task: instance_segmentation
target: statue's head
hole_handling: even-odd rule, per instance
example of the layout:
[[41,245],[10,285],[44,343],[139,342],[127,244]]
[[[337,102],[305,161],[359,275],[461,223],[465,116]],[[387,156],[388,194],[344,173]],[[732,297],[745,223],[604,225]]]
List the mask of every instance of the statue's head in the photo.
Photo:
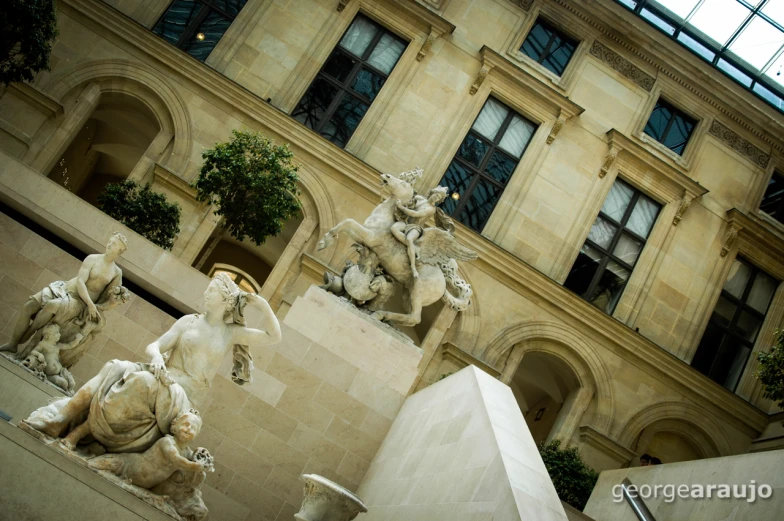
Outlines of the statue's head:
[[243,293],[226,272],[220,272],[215,275],[204,294],[204,305],[207,310],[222,310],[224,320],[228,323],[233,323],[244,324],[244,319],[242,313],[244,306],[245,293]]
[[411,201],[414,196],[414,190],[411,184],[406,180],[387,174],[381,174],[382,191],[388,196],[401,201],[405,204]]
[[190,409],[189,411],[180,413],[170,424],[170,433],[179,440],[188,442],[194,439],[199,433],[202,427],[202,420],[198,412],[194,409]]
[[60,339],[60,329],[58,325],[53,323],[51,323],[44,326],[41,330],[43,339],[48,342],[57,343]]
[[428,191],[428,199],[434,204],[439,204],[445,200],[449,193],[448,187],[444,186],[439,186]]
[[127,250],[127,238],[119,232],[114,232],[109,239],[106,246],[106,253],[111,254],[119,256]]

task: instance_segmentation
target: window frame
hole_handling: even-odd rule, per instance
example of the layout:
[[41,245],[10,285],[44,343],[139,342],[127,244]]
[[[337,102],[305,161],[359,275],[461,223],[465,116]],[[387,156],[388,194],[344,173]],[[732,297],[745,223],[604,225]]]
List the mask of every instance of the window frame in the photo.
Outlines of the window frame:
[[[472,174],[472,178],[465,190],[460,195],[459,201],[450,217],[456,220],[477,233],[481,234],[483,230],[477,230],[460,220],[460,215],[473,194],[474,190],[480,179],[486,180],[498,188],[500,192],[491,209],[482,227],[484,229],[492,214],[520,164],[540,125],[525,116],[494,96],[490,95],[486,99],[463,138],[443,173],[439,184],[443,184],[448,171],[452,164],[456,161],[466,170]],[[515,115],[534,125],[534,130],[524,147],[519,158],[515,158],[512,154],[500,147],[500,143],[503,139]],[[473,128],[482,111],[491,98],[506,108],[508,112],[493,138],[489,139],[481,134]],[[483,142],[491,143],[480,164],[475,166],[460,156],[460,149],[471,134]],[[493,156],[497,151],[514,161],[515,165],[506,182],[502,183],[485,172],[487,166]]]
[[[236,15],[232,16],[221,8],[215,5],[212,0],[189,0],[201,6],[193,19],[185,28],[176,43],[172,43],[161,33],[156,32],[156,29],[166,16],[172,5],[178,0],[171,0],[154,22],[149,30],[158,37],[186,54],[192,58],[202,63],[206,63],[209,58],[218,47],[221,41],[234,23],[252,0],[247,0],[238,11]],[[211,11],[216,11],[222,16],[230,22],[226,29],[210,51],[202,60],[192,55],[182,46],[187,42],[191,41],[200,26],[209,15]]]
[[[558,26],[540,14],[535,17],[533,24],[528,29],[517,50],[521,54],[539,65],[559,78],[563,78],[564,74],[575,57],[579,48],[583,41],[562,30]],[[572,52],[560,72],[556,72],[547,67],[543,62],[550,56],[550,49],[556,36],[560,36],[564,41],[573,44]],[[540,56],[535,58],[524,51],[523,47],[537,26],[541,26],[552,33]]]
[[[617,176],[610,187],[597,214],[591,224],[575,259],[564,280],[562,286],[592,305],[587,297],[593,294],[606,270],[610,259],[629,271],[629,275],[620,294],[619,294],[611,311],[601,310],[607,314],[613,316],[631,280],[638,262],[642,258],[645,248],[650,241],[657,223],[663,212],[664,205],[620,176]],[[603,256],[595,273],[592,280],[583,294],[579,294],[566,287],[566,283],[579,256],[582,248],[587,244],[595,250],[599,251]],[[644,238],[627,228],[627,224],[638,202],[641,197],[645,197],[657,206],[657,211],[647,236]],[[612,192],[612,187],[617,182],[622,183],[631,189],[633,193],[621,221],[617,221],[602,211],[605,202]],[[612,253],[620,239],[625,233],[642,244],[634,265],[630,265]],[[599,217],[605,220],[617,228],[607,248],[601,246],[593,241],[589,237],[593,225]]]
[[233,282],[239,286],[243,282],[247,282],[254,288],[255,294],[261,294],[261,287],[256,280],[244,271],[235,266],[223,263],[219,263],[215,262],[207,274],[211,279],[214,277],[216,272],[227,272],[235,275]]
[[[722,286],[694,353],[689,363],[696,370],[731,392],[735,393],[740,385],[758,340],[762,335],[764,325],[781,282],[745,257],[738,255],[733,260],[729,269],[736,261],[750,268],[750,274],[743,292],[740,298],[736,297],[730,293]],[[732,352],[740,351],[744,347],[748,349],[748,354],[731,388],[716,380],[710,375],[718,359],[723,346],[729,337],[733,341]],[[694,362],[699,352],[700,346],[708,330],[712,326],[721,330],[722,338],[713,354],[710,365],[706,373],[694,367]],[[746,303],[757,277],[762,274],[776,283],[776,288],[771,295],[763,314]],[[760,322],[755,338],[751,342],[735,331],[742,313],[747,313]],[[722,299],[726,299],[736,307],[728,326],[724,326],[719,319],[715,319],[717,306]],[[725,286],[728,279],[725,277]]]
[[771,174],[767,179],[767,183],[763,186],[762,195],[757,208],[759,212],[774,220],[781,225],[784,225],[784,195],[782,198],[773,214],[761,208],[765,198],[766,193],[772,179],[777,176],[781,179],[781,182],[784,186],[784,174],[779,169],[774,167]]
[[[320,121],[312,127],[306,123],[299,122],[304,126],[342,149],[346,148],[374,103],[392,75],[412,42],[362,12],[358,12],[352,19],[301,96],[299,100],[291,111],[290,116],[297,121],[297,112],[314,83],[320,80],[324,80],[337,89],[337,93],[326,109]],[[356,127],[341,146],[322,134],[323,127],[328,124],[347,94],[367,105],[368,107]],[[339,44],[353,25],[360,17],[365,19],[379,29],[360,57]],[[387,34],[405,45],[388,75],[367,61],[379,42]],[[376,95],[372,100],[357,92],[352,89],[352,83],[364,68],[370,69],[374,73],[382,77],[384,82]],[[338,53],[344,53],[357,62],[342,84],[335,78],[324,72],[331,59]]]
[[[700,120],[690,115],[670,102],[663,96],[659,96],[654,103],[653,108],[649,113],[648,118],[643,128],[642,133],[662,146],[681,157],[683,157],[698,127]],[[681,152],[677,152],[670,146],[664,143],[670,130],[674,124],[679,115],[686,119],[691,120],[692,124],[689,134],[683,143]],[[660,107],[667,109],[672,113],[672,117],[667,123],[663,132],[661,141],[646,131],[654,113]]]

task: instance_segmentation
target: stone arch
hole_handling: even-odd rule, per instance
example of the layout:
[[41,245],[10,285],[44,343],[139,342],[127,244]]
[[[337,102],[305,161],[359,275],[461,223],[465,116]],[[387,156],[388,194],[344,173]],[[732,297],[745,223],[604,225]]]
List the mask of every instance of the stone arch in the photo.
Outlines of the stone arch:
[[687,439],[707,457],[729,456],[733,454],[728,437],[720,425],[707,415],[703,409],[692,404],[684,402],[662,402],[648,407],[636,413],[624,426],[617,438],[621,445],[631,448],[642,431],[651,426],[657,426],[657,430],[664,432],[673,432]]
[[123,60],[99,60],[81,64],[60,75],[53,77],[43,90],[56,100],[61,100],[76,87],[97,81],[103,91],[120,91],[134,96],[147,105],[156,115],[162,128],[169,129],[174,138],[173,148],[167,166],[178,174],[183,172],[189,160],[192,146],[191,120],[185,102],[178,92],[158,73],[152,69],[140,64]]
[[[487,345],[481,358],[487,363],[501,372],[502,377],[511,378],[527,352],[542,352],[550,354],[561,360],[571,368],[577,376],[582,386],[594,392],[597,401],[596,420],[594,426],[596,430],[605,434],[609,432],[615,411],[613,394],[610,384],[611,379],[609,372],[593,346],[584,340],[578,331],[561,323],[546,321],[533,321],[507,327],[495,336]],[[549,342],[531,342],[534,340],[546,340]]]
[[314,219],[318,224],[318,231],[320,236],[323,235],[336,224],[335,210],[327,191],[326,187],[323,182],[316,173],[311,171],[307,168],[300,168],[298,174],[302,189],[303,197],[300,198],[303,205],[303,213],[305,219]]

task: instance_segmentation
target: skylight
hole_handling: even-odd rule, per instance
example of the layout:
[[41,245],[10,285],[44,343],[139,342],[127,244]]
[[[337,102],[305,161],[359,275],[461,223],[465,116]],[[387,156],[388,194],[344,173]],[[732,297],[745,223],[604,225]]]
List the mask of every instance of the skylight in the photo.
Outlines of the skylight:
[[616,0],[704,60],[709,62],[728,76],[784,113],[784,0]]

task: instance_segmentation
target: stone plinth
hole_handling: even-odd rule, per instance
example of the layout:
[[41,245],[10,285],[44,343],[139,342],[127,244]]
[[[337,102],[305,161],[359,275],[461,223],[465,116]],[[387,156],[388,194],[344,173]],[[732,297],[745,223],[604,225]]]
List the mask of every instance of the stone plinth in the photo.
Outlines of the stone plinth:
[[84,521],[172,521],[172,518],[118,487],[102,477],[42,443],[15,426],[0,420],[0,460],[4,469],[0,473],[0,488],[3,492],[2,508],[0,508],[0,520],[17,521],[77,520]]
[[24,419],[34,410],[44,405],[53,399],[64,397],[66,394],[47,382],[41,381],[28,371],[2,355],[0,355],[0,410],[11,417],[11,422],[15,424]]
[[510,388],[472,365],[409,397],[404,404],[357,492],[369,509],[362,521],[407,520],[567,521],[566,515]]

